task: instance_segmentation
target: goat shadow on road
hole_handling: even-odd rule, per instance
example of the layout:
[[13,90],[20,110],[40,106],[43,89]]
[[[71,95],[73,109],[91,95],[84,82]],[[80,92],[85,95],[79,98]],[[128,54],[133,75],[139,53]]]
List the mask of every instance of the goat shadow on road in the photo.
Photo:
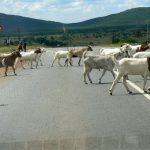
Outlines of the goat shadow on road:
[[[110,84],[111,86],[112,82],[100,82],[102,83],[96,82],[98,83],[91,83],[93,84],[90,83],[86,85],[105,85]],[[117,83],[121,83],[123,82],[119,82]]]
[[26,67],[22,70],[31,70],[42,69],[48,66],[49,65],[45,65],[41,66],[40,67],[38,66],[37,68],[33,67],[34,68]]
[[8,104],[0,104],[0,107],[4,107],[8,106]]
[[150,92],[145,93],[143,92],[144,93],[135,92],[130,95],[141,95],[146,94],[150,94]]
[[32,75],[30,74],[19,74],[15,75],[11,74],[6,75],[8,76],[0,75],[0,78],[4,78],[3,79],[11,77],[19,77],[28,75]]
[[125,95],[130,96],[141,95],[146,94],[150,94],[150,92],[144,93],[145,92],[142,93],[138,92],[134,92],[130,94],[126,93],[122,94],[123,93],[119,94],[114,94],[111,96],[121,96]]
[[[135,94],[131,93],[133,94],[124,93],[120,93],[122,94],[113,94],[110,96],[116,96],[114,97],[120,96],[118,97],[123,96],[133,96]],[[139,94],[141,94],[140,92]],[[121,99],[120,98],[120,100],[121,100]]]
[[69,66],[71,65],[67,66],[63,66],[66,67],[83,67],[83,65],[79,65],[81,66],[77,65]]

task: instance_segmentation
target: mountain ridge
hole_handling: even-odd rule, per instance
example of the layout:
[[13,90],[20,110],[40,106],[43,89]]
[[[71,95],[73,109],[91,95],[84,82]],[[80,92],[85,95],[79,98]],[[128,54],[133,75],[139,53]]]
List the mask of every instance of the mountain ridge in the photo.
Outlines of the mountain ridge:
[[123,11],[119,13],[107,15],[108,16],[99,17],[75,23],[64,23],[52,21],[48,21],[44,20],[20,16],[0,13],[0,24],[5,27],[3,33],[11,33],[9,34],[15,33],[22,32],[20,33],[31,32],[48,32],[46,31],[53,32],[58,31],[63,33],[63,24],[69,30],[75,30],[73,31],[79,30],[79,32],[82,30],[100,30],[107,29],[114,30],[127,27],[127,29],[134,28],[134,25],[136,28],[140,28],[146,25],[147,21],[149,21],[150,15],[150,7],[137,7],[139,8],[134,8]]

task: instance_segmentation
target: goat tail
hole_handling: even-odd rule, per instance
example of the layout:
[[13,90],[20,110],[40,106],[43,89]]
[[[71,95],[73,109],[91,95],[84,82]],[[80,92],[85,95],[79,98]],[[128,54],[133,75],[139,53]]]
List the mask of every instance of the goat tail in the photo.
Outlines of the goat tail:
[[85,60],[87,52],[87,51],[84,51],[82,56]]

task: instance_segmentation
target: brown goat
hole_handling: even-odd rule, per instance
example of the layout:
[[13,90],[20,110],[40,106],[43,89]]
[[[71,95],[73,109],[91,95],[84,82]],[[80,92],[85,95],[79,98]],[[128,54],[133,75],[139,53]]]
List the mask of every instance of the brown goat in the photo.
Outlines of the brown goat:
[[148,50],[146,49],[150,49],[150,45],[148,44],[142,44],[141,47],[136,50],[136,52],[142,52]]
[[20,55],[19,51],[15,51],[11,53],[11,55],[4,57],[1,59],[1,63],[4,68],[5,66],[5,71],[4,76],[7,76],[7,73],[8,67],[12,67],[14,74],[14,75],[18,75],[15,73],[15,66],[14,68],[15,61],[17,57],[21,57],[21,53]]
[[72,59],[71,61],[72,57],[79,57],[79,61],[78,64],[80,67],[80,63],[83,53],[86,51],[93,51],[92,47],[90,46],[86,47],[88,48],[81,48],[73,49],[69,50],[67,58],[65,62],[65,65],[68,64],[68,60],[70,64],[72,67]]

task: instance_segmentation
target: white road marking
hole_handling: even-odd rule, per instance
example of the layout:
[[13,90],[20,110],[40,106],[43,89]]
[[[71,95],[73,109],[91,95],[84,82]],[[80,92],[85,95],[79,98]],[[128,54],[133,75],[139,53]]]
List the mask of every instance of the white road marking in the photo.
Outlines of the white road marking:
[[[126,80],[126,81],[129,85],[140,93],[149,100],[150,100],[150,95],[145,93],[144,92],[143,90],[134,83],[129,80]],[[116,75],[117,73],[117,71],[113,71],[115,72]]]
[[145,97],[149,100],[150,100],[150,95],[142,92],[144,92],[142,89],[132,82],[128,80],[127,81],[128,84],[139,92]]

